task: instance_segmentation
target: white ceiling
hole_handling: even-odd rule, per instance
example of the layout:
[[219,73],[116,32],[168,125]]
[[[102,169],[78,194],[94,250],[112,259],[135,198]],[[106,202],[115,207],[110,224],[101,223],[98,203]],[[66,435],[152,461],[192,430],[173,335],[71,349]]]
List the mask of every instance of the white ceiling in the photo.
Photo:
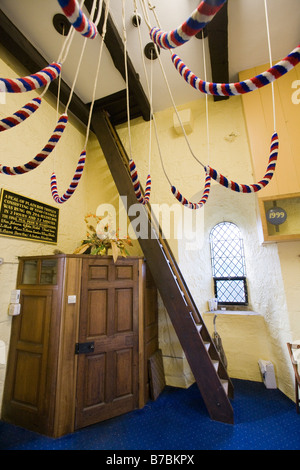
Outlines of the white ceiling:
[[[228,17],[229,65],[230,81],[237,81],[238,72],[254,66],[269,63],[269,58],[264,0],[228,0]],[[63,37],[57,33],[53,26],[52,20],[54,15],[62,12],[57,0],[0,0],[0,8],[43,56],[50,63],[58,58],[62,45]],[[300,43],[300,0],[267,0],[270,35],[273,60],[277,61],[285,56]],[[200,0],[152,0],[162,30],[168,31],[176,28],[185,21],[199,4]],[[74,92],[87,104],[92,98],[97,59],[99,54],[101,40],[98,36],[95,40],[88,40]],[[176,105],[197,99],[202,95],[185,83],[171,63],[169,51],[162,50],[160,56],[170,89]],[[102,98],[125,88],[125,82],[114,66],[108,51],[104,48],[96,94],[96,99]],[[126,19],[125,17],[128,54],[147,94],[147,90],[137,28],[133,26],[131,20],[134,11],[133,0],[126,0]],[[151,61],[145,58],[148,75],[152,63],[154,80],[153,93],[153,105],[154,111],[162,110],[173,105],[164,79],[159,61]],[[204,79],[204,61],[201,41],[193,37],[190,41],[175,51],[195,74]],[[62,78],[71,88],[74,79],[84,38],[76,32],[67,60],[63,63]],[[122,0],[110,0],[110,11],[121,37],[123,37]],[[143,20],[141,28],[144,47],[150,41],[148,28]],[[209,55],[206,51],[207,77],[210,80],[209,67]],[[154,16],[149,13],[152,26],[156,26]]]

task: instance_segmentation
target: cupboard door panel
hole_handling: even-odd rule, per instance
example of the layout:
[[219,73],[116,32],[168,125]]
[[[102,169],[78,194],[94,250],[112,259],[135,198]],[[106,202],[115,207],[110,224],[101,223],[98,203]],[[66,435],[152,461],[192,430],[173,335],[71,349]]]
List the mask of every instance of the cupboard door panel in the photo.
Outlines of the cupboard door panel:
[[129,395],[134,393],[133,374],[133,366],[132,368],[133,360],[132,356],[133,354],[133,350],[128,348],[129,349],[125,349],[117,351],[115,356],[116,364],[116,377],[115,386],[116,384],[115,398],[119,398],[123,396]]
[[116,323],[115,330],[119,333],[128,331],[132,331],[133,327],[133,316],[134,312],[133,305],[133,290],[129,288],[123,289],[119,288],[115,290],[115,315]]
[[91,337],[105,335],[107,334],[107,319],[108,297],[108,293],[107,289],[101,289],[97,290],[90,290],[88,294],[87,314],[88,318],[87,333],[87,337]]
[[3,419],[39,432],[52,435],[54,422],[55,394],[55,384],[57,372],[56,361],[56,354],[58,347],[58,328],[60,320],[60,314],[58,310],[58,297],[57,290],[44,288],[37,290],[25,289],[21,291],[21,314],[13,318],[12,332],[7,372],[3,402]]
[[[81,296],[81,307],[79,325],[79,343],[94,341],[94,352],[87,354],[78,355],[77,390],[77,396],[75,428],[83,427],[135,409],[138,405],[138,316],[139,310],[138,296],[139,292],[138,275],[138,260],[114,263],[112,259],[89,259],[83,260]],[[107,280],[92,278],[90,272],[100,272],[106,265],[109,275]]]
[[100,405],[104,403],[106,394],[104,384],[105,386],[105,377],[107,373],[107,368],[106,363],[107,361],[106,354],[87,356],[85,363],[85,397],[83,405],[85,409],[92,407],[96,405]]
[[21,406],[25,406],[34,407],[36,413],[39,407],[39,396],[40,386],[39,379],[41,374],[42,364],[42,354],[36,354],[24,351],[18,351],[17,356],[15,379],[12,396],[12,400],[17,404],[17,403]]

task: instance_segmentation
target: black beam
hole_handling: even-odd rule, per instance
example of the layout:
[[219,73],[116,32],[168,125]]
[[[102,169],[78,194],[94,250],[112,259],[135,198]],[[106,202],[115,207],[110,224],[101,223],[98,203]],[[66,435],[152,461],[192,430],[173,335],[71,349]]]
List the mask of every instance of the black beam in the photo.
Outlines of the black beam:
[[[125,81],[124,47],[123,42],[114,23],[110,14],[108,15],[105,38],[104,42],[110,54],[116,68],[120,73]],[[140,82],[139,77],[127,53],[128,83],[130,93],[134,98],[135,103],[140,110],[140,114],[144,120],[148,121],[150,116],[150,104]],[[85,5],[88,11],[91,12],[93,0],[86,0]],[[102,11],[101,19],[98,26],[99,32],[101,35],[104,15]]]
[[[229,81],[228,45],[228,6],[226,2],[210,23],[207,25],[208,39],[210,55],[212,75],[212,81],[216,83],[228,83]],[[224,97],[214,96],[214,100],[218,101],[230,98],[228,97]]]
[[[43,57],[20,31],[16,27],[3,12],[4,11],[0,10],[0,41],[3,46],[28,70],[30,74],[36,73],[49,64]],[[69,109],[77,118],[85,124],[88,122],[89,106],[85,105],[78,96],[74,93],[70,104]],[[61,83],[60,96],[60,101],[65,105],[67,104],[70,94],[70,88],[62,79]],[[58,95],[58,80],[54,80],[49,87],[49,91],[57,97]]]

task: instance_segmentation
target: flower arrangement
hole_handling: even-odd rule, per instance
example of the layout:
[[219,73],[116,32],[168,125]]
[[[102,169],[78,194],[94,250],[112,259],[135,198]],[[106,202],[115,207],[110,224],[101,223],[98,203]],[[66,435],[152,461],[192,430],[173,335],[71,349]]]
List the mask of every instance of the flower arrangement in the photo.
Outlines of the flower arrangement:
[[[129,255],[125,245],[132,246],[132,242],[128,236],[124,239],[120,239],[117,232],[112,227],[111,218],[108,214],[108,221],[104,220],[105,223],[101,222],[104,218],[88,213],[84,219],[87,227],[86,237],[78,248],[74,252],[74,254],[82,254],[84,253],[94,255],[107,255],[108,249],[112,249],[112,256],[115,263],[118,257],[119,256],[126,257]],[[94,226],[91,220],[91,218],[94,222]]]

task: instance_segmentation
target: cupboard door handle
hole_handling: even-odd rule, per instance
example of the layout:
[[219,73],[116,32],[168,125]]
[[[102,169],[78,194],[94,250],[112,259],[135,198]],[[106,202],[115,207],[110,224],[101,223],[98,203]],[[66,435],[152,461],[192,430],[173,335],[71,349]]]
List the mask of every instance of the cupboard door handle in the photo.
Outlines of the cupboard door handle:
[[87,342],[85,343],[76,343],[75,348],[75,354],[86,354],[94,352],[94,342]]

